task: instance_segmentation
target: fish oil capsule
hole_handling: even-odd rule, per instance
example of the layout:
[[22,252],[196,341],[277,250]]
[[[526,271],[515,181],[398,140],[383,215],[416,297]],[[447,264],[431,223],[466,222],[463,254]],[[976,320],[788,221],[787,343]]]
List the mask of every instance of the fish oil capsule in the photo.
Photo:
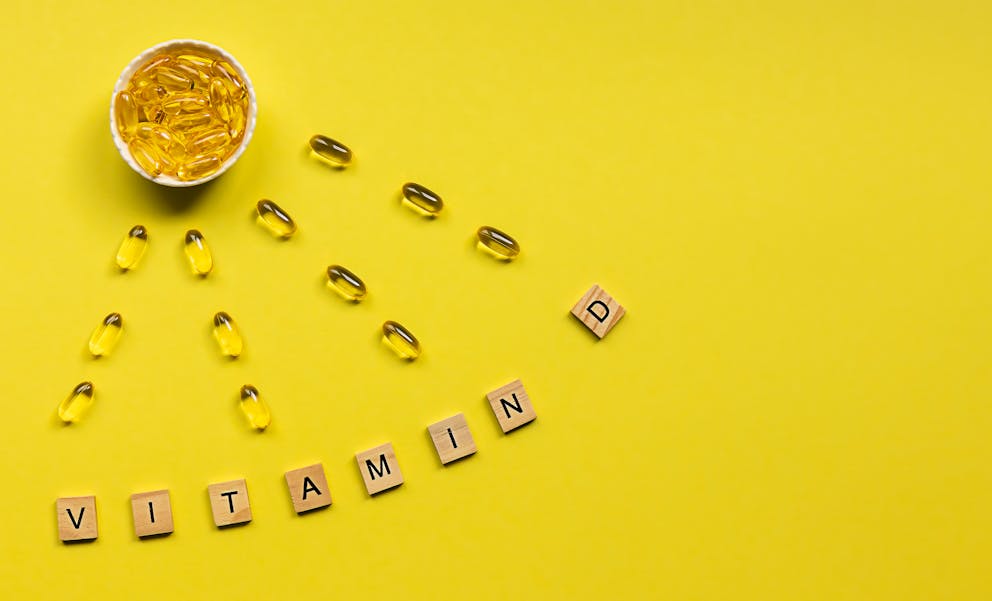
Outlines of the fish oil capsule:
[[193,82],[194,87],[205,88],[209,85],[210,80],[209,65],[205,70],[201,69],[198,65],[184,57],[178,57],[171,67],[178,72],[183,74]]
[[186,148],[191,155],[202,155],[223,147],[230,143],[231,139],[225,127],[216,127],[191,133],[187,141]]
[[234,104],[230,106],[230,117],[227,123],[228,125],[230,137],[234,139],[239,139],[244,135],[246,123],[246,117],[244,107],[239,104]]
[[208,90],[211,108],[214,108],[220,118],[225,122],[230,120],[231,114],[231,98],[228,89],[220,79],[215,77],[211,81]]
[[217,171],[220,167],[222,162],[219,155],[214,154],[197,157],[181,165],[177,173],[178,178],[185,181],[190,181],[203,178]]
[[412,208],[421,214],[433,216],[438,214],[443,209],[443,202],[440,196],[425,187],[415,183],[410,182],[403,185],[402,190],[402,195],[406,205]]
[[251,425],[258,430],[263,430],[271,423],[271,414],[266,404],[260,395],[256,387],[249,385],[245,385],[241,387],[240,395],[241,399],[240,404],[241,409]]
[[108,315],[103,320],[92,333],[88,344],[90,353],[95,357],[105,356],[109,355],[118,342],[122,332],[122,318],[120,314],[115,312]]
[[419,342],[415,336],[410,331],[400,324],[394,321],[387,321],[383,323],[382,329],[385,340],[388,344],[398,356],[409,361],[413,361],[419,357],[421,353],[421,347]]
[[153,72],[155,81],[169,91],[185,91],[194,89],[194,82],[186,73],[176,68],[172,65],[163,65],[156,68]]
[[478,228],[477,235],[480,245],[498,258],[504,260],[511,260],[518,256],[520,252],[520,247],[516,240],[507,234],[495,228],[488,226]]
[[161,173],[162,167],[154,147],[149,143],[137,138],[133,138],[128,144],[128,150],[135,162],[150,176],[155,177]]
[[240,333],[239,329],[231,316],[225,312],[219,312],[215,314],[213,322],[214,323],[213,334],[222,354],[229,357],[236,358],[242,353],[243,347],[243,339]]
[[160,104],[164,112],[169,115],[174,115],[183,112],[202,112],[207,108],[208,102],[206,96],[198,92],[194,91],[171,95]]
[[183,160],[186,156],[186,149],[173,133],[161,125],[148,123],[141,123],[135,130],[135,136],[149,142],[156,147],[160,152],[160,156],[165,155],[174,160]]
[[212,254],[202,235],[198,230],[193,229],[186,232],[184,250],[192,271],[195,275],[205,276],[209,274],[213,266]]
[[59,417],[63,422],[70,423],[77,422],[93,403],[93,384],[90,382],[83,382],[76,386],[65,400],[62,401],[58,407],[58,413]]
[[328,286],[347,300],[358,302],[365,298],[367,293],[367,289],[363,281],[354,273],[340,265],[332,265],[327,268]]
[[188,130],[209,124],[213,119],[212,113],[208,110],[202,110],[190,113],[180,113],[170,117],[168,120],[168,124],[171,128],[181,130]]
[[343,168],[349,165],[352,160],[352,152],[348,147],[341,143],[322,135],[313,135],[308,142],[313,153],[330,165],[339,168]]
[[150,82],[144,82],[144,85],[140,85],[135,89],[134,94],[135,98],[145,104],[154,103],[158,103],[168,95],[168,91],[159,84]]
[[275,235],[284,238],[289,238],[296,232],[297,227],[293,219],[280,207],[273,201],[266,199],[262,199],[256,204],[257,221],[263,224]]
[[115,117],[117,128],[121,134],[127,134],[134,130],[138,123],[139,119],[138,108],[134,97],[128,91],[123,91],[118,94],[115,104]]
[[154,78],[154,72],[158,67],[171,64],[174,60],[171,56],[162,54],[152,58],[139,69],[138,69],[133,77],[134,79],[149,78]]
[[116,263],[120,269],[126,271],[135,268],[143,256],[147,248],[147,232],[143,225],[135,225],[130,231],[119,247],[116,257]]
[[210,74],[222,80],[227,86],[232,98],[239,100],[243,98],[247,93],[239,76],[233,67],[225,61],[217,60],[211,65]]

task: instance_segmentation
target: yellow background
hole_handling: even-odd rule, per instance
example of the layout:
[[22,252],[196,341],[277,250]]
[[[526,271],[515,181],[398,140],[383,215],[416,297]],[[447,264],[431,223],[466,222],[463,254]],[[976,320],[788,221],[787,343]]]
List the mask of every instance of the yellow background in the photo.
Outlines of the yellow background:
[[[197,2],[7,3],[1,39],[0,167],[4,189],[0,572],[5,596],[81,598],[413,598],[920,599],[990,598],[990,349],[992,297],[989,4],[985,2],[858,2],[549,3]],[[111,145],[107,122],[108,94],[122,67],[147,46],[176,36],[206,39],[232,52],[251,73],[261,108],[256,136],[241,162],[214,184],[191,193],[160,189],[130,172]],[[172,492],[176,532],[144,543],[133,537],[128,495],[165,486]],[[297,518],[291,508],[282,473],[322,460],[335,502],[330,510]],[[64,546],[57,541],[54,499],[96,494],[101,538],[94,544]],[[480,448],[476,457],[442,469],[424,430],[428,423],[464,411]],[[217,531],[209,515],[208,483],[245,476],[256,520],[247,527]],[[517,376],[527,385],[539,417],[534,424],[504,437],[483,395]],[[400,489],[369,499],[352,455],[392,440],[407,481]],[[629,313],[602,343],[566,313],[592,283],[600,283]],[[341,139],[357,153],[355,168],[336,173],[307,158],[304,142],[317,131]],[[483,223],[505,229],[523,244],[521,260],[504,266],[473,249],[472,234]],[[300,222],[300,234],[282,244],[253,223],[252,206],[260,197],[274,198]],[[380,344],[378,330],[385,318],[408,324],[427,349],[420,362],[405,365]],[[216,310],[233,314],[246,334],[247,352],[237,363],[220,359],[208,330]],[[115,356],[95,362],[84,353],[90,329],[114,309],[124,315],[126,331]],[[348,306],[323,288],[323,269],[337,261],[366,278],[372,297]],[[442,218],[427,222],[399,205],[396,194],[408,179],[433,187],[448,203]],[[111,267],[118,241],[135,222],[149,227],[151,246],[139,270],[122,276]],[[215,250],[216,271],[203,282],[189,275],[180,252],[182,233],[200,228]],[[236,407],[238,387],[249,382],[259,386],[275,413],[272,428],[260,435],[249,430]],[[64,428],[53,419],[56,404],[84,378],[95,382],[96,404],[82,423]]]

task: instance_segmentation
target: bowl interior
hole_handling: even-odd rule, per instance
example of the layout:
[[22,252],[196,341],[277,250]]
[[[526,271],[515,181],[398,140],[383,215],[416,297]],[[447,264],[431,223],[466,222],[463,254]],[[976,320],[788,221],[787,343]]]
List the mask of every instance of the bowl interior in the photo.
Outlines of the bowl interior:
[[[158,44],[146,50],[133,59],[122,72],[113,89],[110,106],[110,126],[114,143],[122,157],[131,168],[150,181],[172,187],[188,187],[198,185],[217,178],[233,165],[244,152],[253,135],[257,117],[257,105],[254,89],[247,73],[240,63],[231,55],[219,47],[203,41],[190,39],[177,39]],[[171,52],[182,49],[188,49],[224,60],[232,66],[244,82],[248,95],[248,110],[246,116],[245,133],[237,149],[225,160],[217,171],[200,179],[186,181],[164,174],[153,177],[142,169],[133,158],[118,130],[116,121],[115,104],[118,93],[127,88],[134,73],[152,57],[163,52]]]

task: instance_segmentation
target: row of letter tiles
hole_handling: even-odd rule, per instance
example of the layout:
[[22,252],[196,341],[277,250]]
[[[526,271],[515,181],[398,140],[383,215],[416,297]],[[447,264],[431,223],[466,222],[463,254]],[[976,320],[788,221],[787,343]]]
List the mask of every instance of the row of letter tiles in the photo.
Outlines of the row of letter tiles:
[[[98,532],[95,496],[59,497],[56,502],[59,537],[62,542],[96,540]],[[169,535],[174,529],[169,490],[159,490],[133,494],[131,500],[135,532],[139,538]],[[392,444],[387,443],[356,454],[356,460],[369,496],[400,486],[404,480]],[[295,511],[299,514],[331,505],[332,501],[323,466],[319,463],[285,472],[286,482]],[[207,486],[215,526],[222,527],[251,522],[252,516],[246,480],[240,479]],[[486,395],[491,407],[505,434],[534,420],[537,416],[521,381],[515,380]],[[441,463],[447,464],[475,453],[477,449],[464,415],[459,413],[427,427]]]

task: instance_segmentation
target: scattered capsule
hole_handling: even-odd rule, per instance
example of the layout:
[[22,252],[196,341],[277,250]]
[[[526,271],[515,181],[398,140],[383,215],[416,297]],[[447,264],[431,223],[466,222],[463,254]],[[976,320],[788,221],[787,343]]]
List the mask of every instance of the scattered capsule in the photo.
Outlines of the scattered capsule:
[[347,300],[358,302],[364,299],[367,293],[367,289],[363,281],[354,273],[342,266],[338,265],[332,265],[327,268],[328,286]]
[[221,167],[222,163],[220,156],[217,154],[210,154],[197,157],[179,166],[177,173],[178,178],[185,181],[191,181],[203,178],[214,173]]
[[256,204],[257,222],[265,226],[273,234],[282,238],[289,238],[296,232],[297,227],[293,219],[289,216],[287,212],[280,207],[273,201],[266,199],[262,199]]
[[402,190],[402,194],[405,205],[424,215],[435,216],[443,209],[443,202],[440,196],[423,186],[411,182],[403,185]]
[[76,386],[65,400],[62,401],[58,407],[58,414],[60,419],[64,422],[68,423],[77,422],[93,403],[93,384],[90,382],[83,382]]
[[319,157],[332,166],[339,168],[343,168],[350,164],[352,160],[352,152],[348,147],[341,143],[322,135],[315,135],[310,138],[309,143],[311,150]]
[[135,225],[129,232],[119,247],[116,258],[116,263],[120,269],[126,270],[134,269],[140,261],[146,251],[148,243],[147,238],[147,232],[143,225]]
[[92,333],[88,344],[90,353],[95,357],[105,356],[109,355],[117,343],[122,333],[122,328],[123,324],[121,315],[115,312],[107,315]]
[[115,105],[115,119],[118,130],[122,133],[130,132],[137,126],[139,119],[138,109],[134,97],[128,91],[123,91],[118,93]]
[[382,329],[385,340],[388,344],[398,356],[409,361],[417,359],[421,353],[421,347],[419,342],[415,336],[410,331],[400,324],[394,321],[387,321],[383,323]]
[[480,245],[498,258],[504,260],[511,260],[518,256],[520,252],[520,247],[516,240],[507,234],[495,228],[488,226],[478,228],[477,235]]
[[193,229],[186,232],[184,250],[192,271],[195,275],[206,276],[211,272],[213,265],[212,254],[203,236],[198,230]]
[[238,327],[231,316],[225,312],[217,312],[214,317],[213,335],[219,346],[222,354],[229,357],[236,358],[242,353],[243,347],[243,340]]
[[241,387],[240,396],[240,407],[251,425],[258,430],[263,430],[271,423],[271,414],[266,404],[260,395],[256,387],[249,385],[245,385]]

